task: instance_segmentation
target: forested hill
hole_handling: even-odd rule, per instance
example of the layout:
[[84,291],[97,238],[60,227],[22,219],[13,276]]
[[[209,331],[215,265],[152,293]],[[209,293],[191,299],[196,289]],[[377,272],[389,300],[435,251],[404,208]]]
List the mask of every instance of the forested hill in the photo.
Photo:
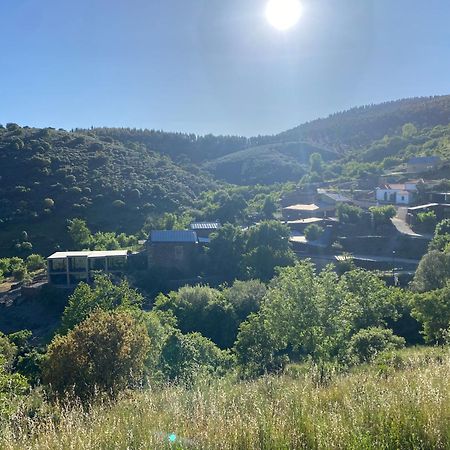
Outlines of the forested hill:
[[413,123],[418,129],[450,124],[450,95],[444,96],[422,97],[398,100],[375,105],[368,105],[357,107],[306,123],[277,135],[256,137],[199,135],[183,133],[170,133],[157,130],[147,130],[124,128],[95,128],[88,130],[75,130],[84,133],[94,134],[103,139],[113,139],[125,144],[134,143],[144,144],[153,150],[167,154],[174,158],[188,158],[195,162],[200,163],[218,158],[241,150],[269,144],[280,144],[296,142],[304,142],[331,150],[343,150],[368,144],[387,135],[398,134],[405,123]]
[[450,95],[430,97],[406,99],[355,108],[304,124],[291,130],[272,136],[260,136],[248,138],[239,136],[198,136],[194,134],[170,133],[154,130],[142,130],[123,128],[96,128],[89,130],[75,130],[90,135],[95,135],[104,140],[114,140],[125,145],[142,144],[155,151],[169,155],[176,162],[193,162],[210,172],[214,177],[228,182],[240,184],[268,183],[299,180],[308,170],[308,161],[311,153],[320,153],[325,161],[330,161],[351,153],[353,158],[356,154],[385,136],[401,135],[404,123],[411,123],[420,130],[450,123]]
[[135,232],[140,229],[148,214],[178,211],[180,207],[189,205],[203,191],[215,187],[213,179],[192,164],[176,164],[166,155],[148,150],[145,146],[134,144],[126,146],[112,139],[102,139],[95,135],[73,133],[62,130],[23,128],[13,123],[0,128],[0,253],[6,253],[13,243],[21,239],[21,232],[27,231],[35,246],[42,248],[70,245],[70,242],[65,242],[67,219],[83,216],[95,230]]
[[277,136],[278,140],[292,141],[305,140],[340,150],[368,145],[372,141],[380,139],[387,135],[398,134],[405,123],[412,123],[419,129],[441,125],[446,125],[450,123],[450,95],[444,96],[422,97],[398,100],[379,104],[356,107],[346,111],[333,114],[326,118],[314,120],[282,133]]
[[[315,121],[278,135],[249,138],[234,136],[204,136],[148,130],[105,128],[71,131],[22,127],[12,123],[0,127],[0,255],[15,252],[15,245],[29,238],[35,251],[68,247],[66,227],[68,218],[81,217],[95,230],[135,233],[140,230],[147,217],[170,212],[180,212],[184,208],[195,207],[201,193],[215,188],[223,181],[240,185],[267,184],[292,181],[298,183],[301,178],[316,182],[326,182],[354,180],[366,173],[377,175],[385,169],[402,163],[411,156],[437,153],[445,159],[450,159],[450,96],[404,100],[358,108]],[[319,171],[310,167],[310,155],[320,153],[323,163]],[[405,136],[401,127],[412,122],[414,133]]]

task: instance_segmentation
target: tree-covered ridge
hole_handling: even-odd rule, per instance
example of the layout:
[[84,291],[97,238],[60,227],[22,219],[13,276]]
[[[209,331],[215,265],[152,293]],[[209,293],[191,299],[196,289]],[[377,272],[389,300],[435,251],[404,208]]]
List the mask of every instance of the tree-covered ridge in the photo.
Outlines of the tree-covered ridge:
[[269,136],[261,136],[248,138],[241,136],[216,136],[209,134],[202,136],[193,133],[167,132],[157,130],[122,128],[104,128],[93,128],[89,130],[75,130],[81,133],[87,133],[91,135],[95,135],[101,138],[113,139],[126,145],[133,144],[142,144],[155,151],[167,154],[175,159],[184,160],[188,159],[194,162],[200,163],[206,160],[214,159],[252,146],[261,145],[271,142],[275,142],[277,138]]
[[420,129],[440,125],[447,125],[450,121],[450,95],[440,96],[411,98],[357,107],[306,123],[277,135],[249,137],[237,136],[215,136],[210,134],[202,136],[191,133],[164,132],[160,130],[121,128],[95,128],[88,130],[76,130],[85,133],[95,134],[100,137],[112,138],[123,143],[138,143],[143,144],[156,151],[168,154],[173,157],[185,157],[197,162],[214,159],[245,149],[270,144],[305,141],[312,144],[321,145],[330,150],[344,150],[350,147],[360,147],[385,136],[399,133],[404,124],[410,122]]
[[447,125],[450,121],[450,94],[445,96],[419,97],[387,102],[375,105],[367,105],[336,113],[326,118],[315,120],[299,126],[278,135],[279,139],[290,141],[295,140],[305,140],[329,146],[338,150],[345,150],[351,147],[356,147],[367,145],[372,141],[382,138],[386,135],[398,134],[405,123],[413,123],[418,129],[440,125]]
[[[22,128],[14,124],[0,128],[0,227],[8,232],[17,227],[17,234],[41,223],[51,222],[51,229],[58,227],[57,233],[61,236],[67,219],[74,217],[83,217],[97,230],[125,231],[139,230],[148,214],[152,212],[176,211],[182,206],[190,205],[200,193],[215,186],[211,178],[194,166],[175,164],[168,156],[148,150],[144,145],[132,144],[126,146],[111,139],[100,139],[94,135],[72,133],[61,130]],[[3,233],[0,248],[8,244],[7,240],[21,238]],[[42,239],[49,239],[48,233],[43,234]],[[58,239],[53,244],[61,243]]]

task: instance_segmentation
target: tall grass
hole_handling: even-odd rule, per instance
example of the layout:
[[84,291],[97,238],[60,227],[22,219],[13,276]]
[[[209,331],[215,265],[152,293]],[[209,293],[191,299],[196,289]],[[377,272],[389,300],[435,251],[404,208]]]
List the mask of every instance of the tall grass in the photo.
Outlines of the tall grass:
[[[200,381],[192,388],[169,386],[163,389],[129,393],[115,403],[98,403],[88,411],[79,406],[54,408],[52,413],[34,419],[19,414],[6,427],[0,440],[0,449],[164,449],[307,449],[450,449],[450,355],[446,352],[433,357],[421,350],[402,354],[381,364],[369,366],[346,375],[337,375],[325,385],[318,385],[310,374],[299,371],[296,376],[265,377],[256,381],[235,383],[231,380]],[[169,433],[177,433],[175,443],[169,443]]]

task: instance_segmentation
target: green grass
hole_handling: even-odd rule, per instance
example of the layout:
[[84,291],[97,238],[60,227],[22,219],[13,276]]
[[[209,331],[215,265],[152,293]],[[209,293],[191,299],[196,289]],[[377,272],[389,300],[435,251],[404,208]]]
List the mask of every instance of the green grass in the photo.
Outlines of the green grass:
[[[234,449],[450,449],[450,356],[448,351],[432,350],[405,351],[381,363],[363,367],[346,375],[335,375],[327,385],[318,385],[310,372],[301,370],[291,371],[291,375],[265,377],[256,381],[235,383],[231,380],[201,381],[191,389],[175,386],[141,392],[129,393],[114,404],[105,403],[95,405],[88,413],[78,406],[69,410],[49,406],[46,413],[41,411],[39,420],[18,415],[4,429],[0,444],[1,449],[157,449],[161,448]],[[180,444],[169,442],[168,433],[174,433],[182,439]],[[383,370],[383,366],[390,366],[391,371]]]

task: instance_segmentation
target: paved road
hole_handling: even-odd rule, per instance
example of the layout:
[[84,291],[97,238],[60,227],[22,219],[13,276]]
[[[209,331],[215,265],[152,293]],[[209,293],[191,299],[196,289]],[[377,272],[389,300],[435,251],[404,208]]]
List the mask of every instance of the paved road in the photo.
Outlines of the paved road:
[[406,222],[407,208],[403,207],[398,208],[396,217],[392,218],[391,220],[394,226],[395,226],[399,233],[410,236],[424,239],[431,240],[433,236],[426,234],[419,234],[413,231],[410,226]]

